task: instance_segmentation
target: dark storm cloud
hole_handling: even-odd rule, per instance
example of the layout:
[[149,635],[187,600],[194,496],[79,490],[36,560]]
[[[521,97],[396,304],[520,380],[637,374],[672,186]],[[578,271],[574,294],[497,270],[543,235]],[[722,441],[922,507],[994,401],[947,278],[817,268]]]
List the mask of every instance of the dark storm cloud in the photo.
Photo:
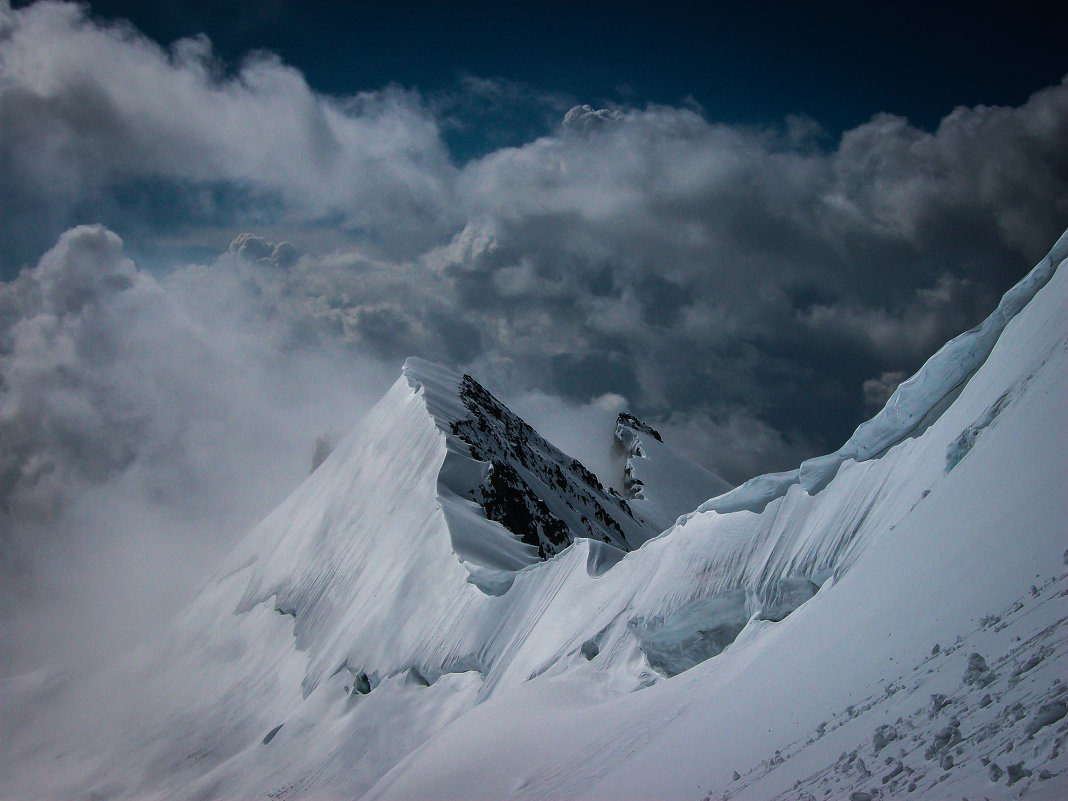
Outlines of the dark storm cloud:
[[882,408],[901,382],[908,377],[903,371],[885,372],[877,377],[864,381],[863,388],[866,410],[873,414]]
[[[719,421],[742,415],[770,424],[789,440],[827,448],[848,435],[865,411],[864,382],[889,371],[914,370],[942,341],[982,319],[1005,289],[1041,256],[1068,220],[1068,156],[1060,145],[1068,131],[1068,89],[1063,85],[1038,92],[1023,108],[956,109],[933,134],[913,128],[900,118],[883,115],[845,135],[835,150],[815,148],[810,122],[769,131],[710,124],[693,111],[658,107],[605,116],[595,128],[565,130],[518,148],[499,151],[465,167],[458,188],[472,222],[435,260],[471,308],[484,310],[504,333],[499,345],[547,385],[579,401],[605,391],[621,392],[646,411],[700,411]],[[786,446],[761,458],[760,467],[786,467],[797,451]]]
[[[43,3],[14,12],[0,0],[0,267],[10,279],[0,290],[0,555],[21,565],[77,542],[80,557],[148,530],[164,541],[202,543],[182,552],[194,561],[235,538],[306,472],[316,437],[342,427],[394,376],[404,355],[415,354],[468,370],[551,429],[560,412],[599,422],[625,407],[651,418],[667,437],[735,483],[836,447],[894,386],[949,337],[978,322],[1063,231],[1068,212],[1068,83],[1042,89],[1020,107],[957,108],[931,133],[883,114],[831,141],[810,118],[794,117],[771,129],[712,123],[693,108],[563,108],[562,98],[501,81],[465,78],[446,96],[430,98],[394,88],[342,98],[315,94],[297,70],[261,53],[228,73],[202,37],[162,48],[127,27],[100,27],[75,6]],[[459,165],[445,143],[497,118],[502,126],[498,145]],[[601,434],[555,424],[563,445],[596,461],[606,447]],[[176,267],[142,259],[151,249],[199,254]]]

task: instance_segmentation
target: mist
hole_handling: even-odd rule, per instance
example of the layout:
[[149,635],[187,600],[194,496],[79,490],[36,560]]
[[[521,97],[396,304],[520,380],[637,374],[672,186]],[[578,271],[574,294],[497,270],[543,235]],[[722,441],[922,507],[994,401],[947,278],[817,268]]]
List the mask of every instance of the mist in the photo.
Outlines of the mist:
[[317,436],[335,439],[348,430],[396,378],[396,367],[319,342],[280,319],[278,307],[247,288],[247,272],[260,268],[239,254],[222,254],[212,266],[191,266],[157,279],[125,258],[121,238],[101,227],[73,228],[36,266],[5,287],[5,300],[22,299],[18,320],[6,319],[10,350],[4,362],[3,448],[4,616],[0,658],[7,672],[46,662],[92,662],[136,642],[192,596],[208,578],[221,555],[308,475]]

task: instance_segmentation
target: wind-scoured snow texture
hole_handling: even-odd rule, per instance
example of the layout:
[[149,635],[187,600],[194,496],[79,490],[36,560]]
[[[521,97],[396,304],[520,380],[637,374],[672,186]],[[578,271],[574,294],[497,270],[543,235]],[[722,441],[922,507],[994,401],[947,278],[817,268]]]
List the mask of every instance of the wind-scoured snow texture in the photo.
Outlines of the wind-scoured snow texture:
[[701,509],[725,512],[747,509],[756,511],[771,500],[785,494],[795,482],[813,494],[822,490],[847,460],[863,461],[877,457],[907,437],[914,436],[942,413],[967,381],[985,361],[1005,327],[1050,279],[1057,267],[1068,255],[1068,231],[1057,242],[1046,257],[1019,283],[1004,295],[996,310],[979,325],[953,339],[932,356],[918,372],[898,386],[883,409],[870,420],[860,425],[846,443],[834,453],[804,461],[798,471],[754,478],[727,494],[712,500]]
[[666,530],[682,515],[709,499],[729,491],[733,487],[728,482],[684,456],[665,444],[659,432],[628,413],[619,413],[616,423],[615,441],[625,457],[622,489],[631,509],[658,531]]
[[[455,390],[463,378],[417,365],[418,390],[406,375],[287,501],[245,539],[211,585],[161,637],[94,677],[31,676],[1,686],[0,796],[22,799],[95,796],[122,798],[638,798],[771,797],[801,784],[842,798],[882,787],[875,757],[903,762],[895,782],[910,770],[926,796],[1004,797],[1026,787],[1031,797],[1062,798],[1068,793],[1063,696],[1052,683],[1065,656],[1062,590],[1068,433],[1062,423],[1068,387],[1068,269],[1062,267],[1005,326],[987,356],[937,416],[872,460],[845,460],[824,489],[813,495],[796,482],[759,511],[698,511],[611,565],[618,549],[583,537],[548,560],[529,563],[492,595],[473,585],[455,547],[450,503],[469,503],[467,521],[504,531],[462,495],[450,501],[441,487],[480,486],[484,465],[444,422],[479,418]],[[986,688],[964,681],[974,650],[996,675]],[[978,420],[983,431],[947,472],[947,452]],[[932,694],[958,705],[961,753],[945,709],[933,710]],[[979,620],[991,613],[1017,628],[1011,638]],[[884,745],[897,718],[912,745]],[[996,720],[976,712],[989,691]],[[939,642],[942,655],[919,667]],[[924,368],[938,386],[934,360]],[[943,767],[946,747],[958,763]]]
[[[892,446],[879,459],[847,460],[822,492],[811,496],[796,482],[759,513],[703,511],[690,516],[594,582],[585,604],[596,629],[611,584],[630,587],[628,629],[654,669],[668,674],[716,651],[737,625],[739,605],[757,611],[723,652],[639,693],[605,700],[605,686],[620,673],[624,639],[612,625],[586,642],[582,661],[490,699],[400,764],[377,785],[370,798],[468,798],[703,799],[963,797],[1060,799],[1068,796],[1068,725],[1060,716],[1068,651],[1065,564],[1068,430],[1062,423],[1068,397],[1068,269],[1063,265],[1005,327],[984,361],[929,426]],[[945,469],[947,449],[994,406],[1000,410],[950,472]],[[987,688],[971,678],[974,651],[992,671]],[[568,749],[561,754],[558,731],[567,731]],[[652,607],[662,610],[652,617],[634,612]]]

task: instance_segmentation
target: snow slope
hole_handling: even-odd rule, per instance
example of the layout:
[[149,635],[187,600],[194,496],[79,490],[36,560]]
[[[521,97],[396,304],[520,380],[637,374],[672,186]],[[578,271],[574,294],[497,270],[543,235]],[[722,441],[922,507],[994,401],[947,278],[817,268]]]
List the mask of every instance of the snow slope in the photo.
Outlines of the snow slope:
[[284,504],[247,536],[195,602],[159,637],[94,677],[69,671],[18,677],[1,686],[0,798],[636,798],[904,796],[947,797],[1066,797],[1065,641],[1065,402],[1068,398],[1068,271],[1065,237],[984,324],[946,346],[840,451],[791,476],[758,479],[703,505],[656,538],[651,514],[606,490],[463,377],[416,360],[375,409]]
[[[393,770],[370,795],[375,798],[858,798],[1005,798],[1020,795],[1057,800],[1068,796],[1064,669],[1068,661],[1068,534],[1065,412],[1068,392],[1068,270],[1043,261],[1032,275],[1053,275],[1003,331],[965,386],[921,434],[903,439],[876,459],[843,462],[833,480],[815,496],[796,483],[758,512],[698,512],[620,564],[619,571],[654,549],[664,549],[658,568],[680,587],[688,585],[685,564],[704,555],[702,591],[714,598],[739,581],[751,592],[792,575],[823,584],[810,601],[777,624],[752,617],[730,649],[680,675],[632,695],[606,698],[597,670],[570,671],[490,701],[452,725]],[[566,754],[553,733],[567,731]],[[1052,254],[1064,262],[1064,237]],[[919,382],[937,384],[937,376],[920,376]]]

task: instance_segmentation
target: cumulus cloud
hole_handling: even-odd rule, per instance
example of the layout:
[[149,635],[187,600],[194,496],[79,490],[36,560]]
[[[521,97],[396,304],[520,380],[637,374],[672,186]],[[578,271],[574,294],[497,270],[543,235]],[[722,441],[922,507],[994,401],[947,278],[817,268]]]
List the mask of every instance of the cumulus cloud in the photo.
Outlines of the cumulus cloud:
[[[307,472],[317,437],[337,435],[394,378],[402,357],[413,353],[470,371],[541,424],[564,449],[597,462],[616,406],[624,401],[697,459],[735,483],[836,447],[891,389],[949,337],[978,322],[1065,228],[1068,212],[1068,82],[1039,90],[1022,106],[956,108],[931,132],[884,113],[831,141],[810,118],[792,117],[767,129],[717,124],[690,107],[596,108],[507,82],[467,76],[440,97],[392,87],[344,98],[316,94],[294,67],[261,52],[236,65],[222,64],[203,36],[162,47],[126,25],[100,25],[79,5],[43,2],[16,10],[0,0],[0,278],[0,444],[0,555],[10,576],[57,563],[54,557],[189,543],[175,563],[203,564]],[[0,583],[5,606],[33,588],[28,581]],[[590,427],[563,425],[566,412]]]
[[638,406],[658,412],[705,406],[721,417],[742,412],[785,433],[804,418],[810,443],[829,448],[848,434],[864,412],[863,381],[880,372],[915,369],[943,340],[979,321],[1005,289],[1041,256],[1068,220],[1066,157],[1059,144],[1068,124],[1068,87],[1063,84],[1038,92],[1021,108],[958,108],[932,133],[913,128],[902,118],[882,115],[844,135],[835,149],[818,149],[793,120],[782,131],[745,129],[710,123],[692,110],[657,107],[615,114],[611,125],[587,129],[582,136],[550,136],[490,154],[465,168],[458,183],[473,222],[456,240],[486,242],[452,269],[451,277],[465,304],[504,320],[507,350],[541,375],[540,380],[579,401],[607,391],[623,392]]
[[284,267],[291,266],[297,259],[297,251],[291,243],[285,241],[276,243],[250,233],[241,233],[230,244],[229,251],[246,259],[275,266]]
[[[4,571],[0,611],[11,623],[0,642],[0,661],[30,658],[44,642],[11,639],[34,628],[20,614],[42,598],[71,600],[95,582],[93,597],[107,606],[60,605],[55,619],[70,629],[60,639],[68,657],[115,645],[103,632],[110,625],[126,637],[153,618],[136,613],[141,590],[154,585],[159,604],[195,589],[216,557],[306,475],[318,435],[343,433],[394,378],[394,365],[384,367],[320,336],[297,308],[286,307],[270,292],[272,266],[226,255],[208,267],[190,267],[160,279],[140,270],[125,256],[121,238],[100,226],[82,226],[66,232],[36,266],[0,288],[0,549]],[[74,636],[82,625],[94,638]]]
[[585,132],[622,119],[622,115],[618,110],[604,108],[596,109],[587,104],[575,105],[568,110],[563,119],[562,128],[580,132]]
[[392,254],[414,252],[451,231],[450,186],[455,174],[435,121],[417,95],[393,88],[336,99],[313,93],[299,72],[266,52],[251,54],[232,75],[214,56],[206,37],[180,40],[167,50],[123,24],[102,26],[87,19],[84,7],[71,4],[39,3],[2,15],[0,69],[0,233],[5,241],[1,270],[9,271],[39,254],[66,227],[90,214],[104,214],[104,222],[149,225],[175,213],[209,225],[238,217],[263,224],[265,215],[292,225],[323,224],[360,234],[362,240]]

